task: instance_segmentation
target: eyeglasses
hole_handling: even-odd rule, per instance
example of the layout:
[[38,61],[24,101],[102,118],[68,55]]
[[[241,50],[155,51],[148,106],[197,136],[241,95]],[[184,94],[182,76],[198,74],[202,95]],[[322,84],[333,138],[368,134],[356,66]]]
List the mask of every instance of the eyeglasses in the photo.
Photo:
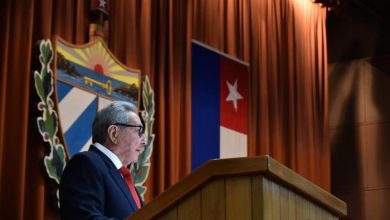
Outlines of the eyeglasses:
[[114,123],[114,125],[122,126],[127,127],[133,127],[138,128],[138,136],[141,137],[142,137],[142,136],[144,133],[144,127],[141,125],[132,125],[121,123]]

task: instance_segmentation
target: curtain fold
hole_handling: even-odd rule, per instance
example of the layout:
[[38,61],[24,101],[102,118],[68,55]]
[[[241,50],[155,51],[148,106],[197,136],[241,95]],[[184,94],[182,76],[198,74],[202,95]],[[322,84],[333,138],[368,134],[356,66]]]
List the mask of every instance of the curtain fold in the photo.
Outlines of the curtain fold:
[[[18,1],[18,3],[4,3],[10,12],[5,12],[9,23],[4,25],[9,29],[1,39],[5,50],[2,57],[5,61],[1,75],[5,82],[2,82],[3,87],[1,97],[2,108],[1,119],[2,132],[1,147],[1,170],[1,213],[16,207],[22,210],[24,209],[24,201],[26,181],[26,154],[28,119],[28,112],[29,86],[29,77],[20,77],[20,73],[28,73],[30,68],[30,52],[32,45],[32,20],[24,17],[29,17],[33,14],[34,6],[34,2],[27,1]],[[23,214],[20,212],[7,216],[11,218],[22,218]],[[13,166],[9,167],[10,163]]]
[[[330,190],[330,159],[327,135],[327,62],[325,22],[326,9],[307,0],[277,0],[273,1],[243,0],[194,0],[138,1],[112,0],[110,4],[109,35],[107,44],[117,58],[131,68],[141,69],[142,73],[148,75],[155,93],[156,108],[155,139],[150,175],[147,181],[148,191],[146,195],[147,202],[160,194],[190,172],[191,135],[191,97],[190,52],[191,39],[198,40],[250,64],[249,156],[269,154],[323,188]],[[88,19],[89,1],[77,0],[58,1],[48,0],[28,0],[16,1],[6,0],[1,3],[0,17],[3,22],[0,38],[0,187],[0,219],[58,219],[57,210],[51,206],[52,182],[48,180],[42,168],[42,160],[46,147],[39,136],[35,139],[28,139],[36,122],[28,116],[29,111],[33,111],[35,107],[30,105],[29,100],[31,88],[31,65],[35,41],[57,34],[71,43],[82,44],[88,41]]]

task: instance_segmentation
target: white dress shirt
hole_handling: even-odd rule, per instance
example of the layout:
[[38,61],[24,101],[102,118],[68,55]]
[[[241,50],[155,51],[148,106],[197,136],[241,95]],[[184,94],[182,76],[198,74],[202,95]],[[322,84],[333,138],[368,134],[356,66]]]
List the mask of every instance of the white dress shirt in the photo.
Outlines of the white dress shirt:
[[96,141],[93,145],[104,154],[113,162],[115,166],[118,170],[123,166],[122,163],[118,157],[112,152],[107,148],[101,144],[97,142]]

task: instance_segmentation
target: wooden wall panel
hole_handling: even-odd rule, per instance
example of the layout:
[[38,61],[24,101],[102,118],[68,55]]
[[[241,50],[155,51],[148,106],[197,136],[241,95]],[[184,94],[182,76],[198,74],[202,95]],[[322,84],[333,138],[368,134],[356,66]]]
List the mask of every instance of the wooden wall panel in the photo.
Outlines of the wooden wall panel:
[[347,211],[345,203],[330,194],[272,159],[266,156],[259,158],[248,158],[228,159],[209,162],[160,196],[146,205],[143,209],[133,214],[129,219],[192,219],[196,220],[203,219],[247,219],[266,220],[281,219],[285,220],[318,219],[331,219],[335,216],[325,214],[325,207],[336,215],[345,216]]
[[263,182],[264,178],[262,176],[254,175],[251,177],[252,197],[252,219],[261,220],[265,220],[264,217],[264,210],[263,187]]
[[304,217],[305,215],[303,205],[304,207],[304,203],[303,200],[300,196],[296,196],[296,219],[305,219]]
[[[252,219],[262,219],[266,220],[271,219],[296,220],[306,219],[315,220],[328,219],[332,219],[336,216],[331,215],[328,211],[320,207],[311,201],[310,201],[290,190],[266,178],[262,177],[252,177],[252,183],[255,185],[262,185],[262,192],[260,193],[253,189],[257,189],[252,185],[252,192],[254,197],[263,195],[263,199],[262,203],[264,206],[262,213],[256,213],[262,217]],[[256,201],[253,198],[252,201]]]
[[202,219],[203,220],[224,220],[226,216],[225,215],[225,207],[226,203],[225,194],[225,180],[224,178],[220,178],[212,181],[203,188],[202,187],[201,194]]
[[322,208],[298,194],[262,176],[254,175],[249,176],[238,176],[214,179],[198,191],[192,194],[177,206],[172,208],[162,216],[156,219],[169,220],[201,220],[247,219],[266,220],[280,219],[285,220],[336,220],[338,218]]
[[288,192],[288,220],[294,220],[298,219],[296,217],[296,194],[293,192],[289,190],[287,190]]
[[310,219],[314,219],[313,220],[317,219],[321,220],[322,218],[322,209],[319,207],[315,205],[313,205],[313,207],[311,211],[310,212]]
[[179,219],[177,217],[177,208],[175,207],[173,208],[172,208],[165,213],[163,215],[156,218],[158,220],[175,220]]
[[225,181],[226,191],[226,219],[228,220],[233,219],[231,220],[242,219],[252,219],[251,212],[251,206],[252,208],[251,199],[251,180],[250,176],[235,176],[231,177],[226,177]]
[[272,182],[265,178],[262,178],[263,188],[263,200],[264,208],[263,206],[264,214],[264,218],[265,220],[272,219],[272,206],[273,202],[272,191]]
[[272,182],[271,181],[272,199],[272,219],[281,219],[281,215],[280,198],[280,186]]
[[200,220],[201,218],[201,193],[202,192],[198,191],[194,193],[190,195],[190,197],[186,199],[181,203],[179,205],[177,209],[178,209],[178,213],[177,215],[179,220],[183,219],[190,220]]
[[308,212],[309,216],[309,219],[314,219],[312,220],[318,219],[323,215],[319,215],[318,206],[317,207],[314,203],[308,202],[309,214]]
[[285,189],[284,187],[280,187],[280,195],[279,193],[280,199],[280,219],[283,219],[290,220],[289,217],[289,190]]

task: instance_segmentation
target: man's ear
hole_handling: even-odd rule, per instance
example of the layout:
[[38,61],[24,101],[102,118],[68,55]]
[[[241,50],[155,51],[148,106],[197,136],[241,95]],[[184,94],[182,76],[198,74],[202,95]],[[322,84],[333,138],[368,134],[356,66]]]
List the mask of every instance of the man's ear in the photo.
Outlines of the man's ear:
[[118,142],[117,138],[119,133],[119,128],[115,125],[110,125],[107,130],[108,133],[108,137],[111,143],[112,142],[113,144],[117,144]]

